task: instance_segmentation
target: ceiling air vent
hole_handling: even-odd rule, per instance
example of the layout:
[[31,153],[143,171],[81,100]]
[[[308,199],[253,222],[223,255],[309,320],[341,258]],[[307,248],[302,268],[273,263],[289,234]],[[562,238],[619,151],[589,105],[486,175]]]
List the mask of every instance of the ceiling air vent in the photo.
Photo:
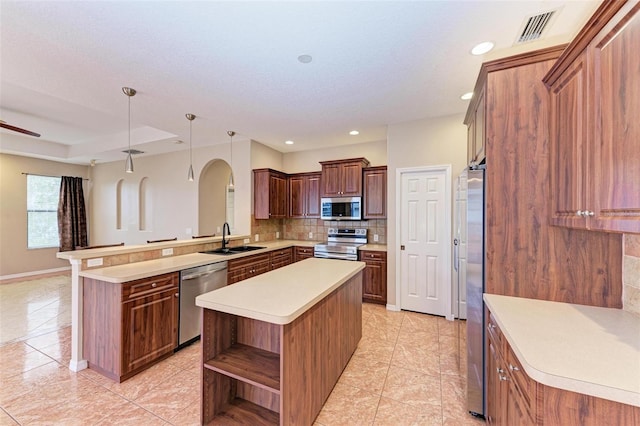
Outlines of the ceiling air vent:
[[140,154],[144,153],[145,152],[135,149],[128,149],[121,152],[125,153],[129,154],[129,153],[133,155]]
[[558,10],[553,10],[547,12],[525,18],[522,31],[516,40],[516,44],[521,44],[542,38],[544,32],[550,22]]

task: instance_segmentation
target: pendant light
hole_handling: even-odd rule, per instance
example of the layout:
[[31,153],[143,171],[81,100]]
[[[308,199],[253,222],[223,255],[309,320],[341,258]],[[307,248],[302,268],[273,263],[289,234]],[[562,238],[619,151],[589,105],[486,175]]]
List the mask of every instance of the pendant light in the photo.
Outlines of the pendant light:
[[125,173],[133,173],[134,171],[131,150],[131,98],[137,94],[136,90],[128,87],[123,87],[122,90],[124,94],[128,97],[128,151],[127,149],[128,154],[125,165]]
[[190,164],[188,172],[188,181],[194,181],[194,173],[192,163],[192,122],[196,117],[194,114],[188,113],[184,116],[189,120],[189,146],[190,160]]
[[233,153],[232,140],[235,133],[234,131],[227,131],[227,133],[230,137],[230,161],[231,173],[229,179],[229,189],[234,189],[233,167],[232,165],[233,163]]

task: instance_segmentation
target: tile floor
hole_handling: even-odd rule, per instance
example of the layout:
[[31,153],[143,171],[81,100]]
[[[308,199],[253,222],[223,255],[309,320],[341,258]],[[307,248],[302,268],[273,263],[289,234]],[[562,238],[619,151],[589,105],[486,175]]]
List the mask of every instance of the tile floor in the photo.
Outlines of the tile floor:
[[[67,368],[70,355],[69,298],[70,277],[55,277],[19,283],[0,285],[0,293],[2,313],[0,317],[0,426],[17,424],[94,425],[199,425],[200,398],[199,343],[189,347],[127,381],[117,384],[90,370],[74,373]],[[442,318],[408,312],[389,312],[381,306],[365,304],[363,308],[363,339],[316,420],[318,426],[347,425],[479,425],[484,423],[468,415],[465,408],[465,366],[458,363],[458,334],[458,323],[446,321]]]

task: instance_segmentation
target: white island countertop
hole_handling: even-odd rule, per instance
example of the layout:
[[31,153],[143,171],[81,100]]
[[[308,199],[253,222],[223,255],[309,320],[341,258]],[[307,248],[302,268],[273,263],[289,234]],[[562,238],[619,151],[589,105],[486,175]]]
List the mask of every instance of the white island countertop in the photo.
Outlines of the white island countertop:
[[314,258],[310,258],[201,295],[196,298],[196,306],[275,324],[288,324],[366,267],[364,262]]
[[485,294],[484,299],[502,332],[528,375],[541,384],[561,389],[585,394],[634,406],[640,407],[640,317],[623,310],[513,297]]

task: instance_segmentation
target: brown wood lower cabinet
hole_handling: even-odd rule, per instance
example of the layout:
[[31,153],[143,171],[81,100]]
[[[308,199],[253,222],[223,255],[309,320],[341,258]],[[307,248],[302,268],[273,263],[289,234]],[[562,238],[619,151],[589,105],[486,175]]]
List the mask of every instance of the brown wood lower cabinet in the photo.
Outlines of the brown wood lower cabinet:
[[228,260],[227,280],[227,284],[233,284],[244,280],[287,265],[293,263],[293,247],[274,250],[267,252],[235,259]]
[[114,380],[120,382],[134,375],[173,353],[177,345],[179,273],[171,273],[119,284],[84,278],[83,291],[83,352],[89,367]]
[[308,258],[314,257],[314,249],[315,248],[311,247],[296,246],[294,249],[294,262],[297,262],[305,259]]
[[547,386],[537,382],[527,375],[513,350],[502,334],[491,313],[487,311],[488,315],[487,338],[488,347],[486,376],[487,384],[487,411],[486,416],[488,424],[509,426],[528,425],[563,425],[589,426],[612,425],[640,425],[640,408],[609,400]]
[[386,304],[387,300],[387,271],[386,252],[378,251],[363,251],[358,252],[360,253],[360,260],[366,263],[363,278],[363,301],[382,304]]
[[293,263],[293,247],[283,249],[275,250],[270,252],[271,256],[271,270],[276,269]]
[[202,424],[293,425],[311,425],[319,412],[356,348],[362,334],[362,274],[358,273],[288,324],[276,324],[203,308],[202,341]]

